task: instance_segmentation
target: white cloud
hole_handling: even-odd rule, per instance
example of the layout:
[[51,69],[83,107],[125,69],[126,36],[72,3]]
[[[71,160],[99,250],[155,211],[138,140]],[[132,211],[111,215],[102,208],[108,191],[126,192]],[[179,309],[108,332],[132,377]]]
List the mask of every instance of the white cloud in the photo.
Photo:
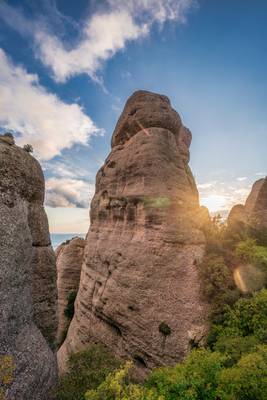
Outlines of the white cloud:
[[217,182],[215,181],[211,181],[213,182],[202,183],[204,184],[199,184],[197,185],[199,190],[202,190],[209,189],[215,186]]
[[45,65],[51,68],[56,81],[63,82],[72,76],[77,74],[86,73],[96,79],[95,73],[101,66],[102,62],[108,59],[114,55],[116,51],[124,48],[126,41],[135,39],[147,33],[147,28],[145,25],[140,27],[136,25],[130,15],[124,11],[118,11],[106,14],[95,15],[89,19],[83,30],[83,38],[79,44],[71,50],[67,50],[63,43],[56,37],[45,31],[36,31],[35,38],[37,45],[37,55]]
[[[124,49],[128,42],[144,37],[148,34],[153,24],[157,23],[161,26],[167,21],[175,21],[179,23],[185,23],[187,12],[196,4],[196,0],[106,0],[105,5],[87,17],[82,26],[79,39],[74,45],[64,41],[53,32],[40,18],[40,23],[29,21],[16,9],[7,5],[0,5],[2,16],[9,25],[24,35],[33,35],[36,55],[45,65],[51,69],[54,79],[59,82],[64,82],[69,78],[78,74],[85,73],[102,84],[101,78],[97,77],[97,73],[104,63],[117,52]],[[10,18],[17,23],[10,23]]]
[[41,159],[48,160],[61,153],[62,149],[71,147],[76,143],[86,145],[90,136],[99,132],[89,116],[85,114],[80,106],[74,103],[70,104],[65,103],[55,95],[49,92],[39,83],[37,75],[28,73],[22,66],[15,66],[2,49],[0,49],[0,126],[5,129],[10,129],[20,133],[17,143],[22,144],[28,143],[32,144],[36,155]]
[[238,177],[237,180],[241,182],[247,180],[247,177]]
[[45,205],[53,208],[58,207],[67,207],[88,208],[91,200],[94,194],[95,186],[87,181],[83,180],[62,178],[49,178],[46,182],[46,192]]
[[200,198],[200,204],[206,206],[213,213],[219,212],[221,214],[225,217],[233,206],[237,204],[244,204],[247,197],[250,191],[250,186],[247,181],[247,179],[241,179],[237,185],[236,181],[230,182],[216,182],[216,181],[199,184],[198,186]]

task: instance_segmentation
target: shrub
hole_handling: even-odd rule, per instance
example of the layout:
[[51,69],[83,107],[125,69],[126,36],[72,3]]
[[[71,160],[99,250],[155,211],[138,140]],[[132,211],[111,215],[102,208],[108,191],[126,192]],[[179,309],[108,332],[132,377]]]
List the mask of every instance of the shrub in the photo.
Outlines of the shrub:
[[202,292],[204,296],[212,305],[215,313],[223,311],[225,304],[233,304],[236,299],[238,298],[239,294],[235,286],[231,272],[227,265],[226,265],[222,256],[211,254],[212,255],[207,255],[199,266],[199,273],[201,284]]
[[216,398],[223,400],[263,400],[267,399],[267,345],[263,345],[258,347],[254,353],[244,355],[236,365],[221,372],[217,393],[218,397]]
[[159,332],[163,334],[165,336],[167,336],[171,334],[171,329],[165,322],[161,322],[159,326]]
[[249,262],[259,266],[262,266],[267,268],[267,247],[257,245],[257,243],[255,239],[248,239],[245,241],[243,241],[238,244],[235,251],[236,255],[243,261],[245,262]]
[[23,148],[26,152],[31,153],[33,152],[33,146],[29,144],[27,144],[23,146]]
[[229,337],[221,336],[217,341],[214,346],[214,350],[224,354],[227,356],[227,361],[226,366],[230,367],[237,363],[242,356],[243,355],[255,350],[260,341],[254,336],[244,336],[246,337],[238,336],[231,336]]
[[186,400],[207,399],[215,399],[219,376],[220,372],[223,370],[226,357],[218,352],[211,352],[210,350],[198,349],[191,352],[185,361],[173,367],[166,367],[154,370],[146,383],[148,388],[154,388],[154,390],[166,400],[170,400],[181,399]]
[[74,313],[74,305],[77,294],[77,292],[76,290],[72,290],[68,293],[67,304],[67,305],[64,311],[64,315],[70,320],[72,320]]
[[79,400],[84,399],[84,393],[88,390],[97,388],[108,375],[110,373],[119,367],[120,363],[101,345],[92,345],[85,351],[74,354],[70,357],[69,364],[69,372],[60,379],[56,394],[56,400]]
[[213,347],[214,342],[221,337],[237,337],[254,336],[261,343],[267,343],[267,289],[262,289],[260,292],[256,293],[250,298],[242,298],[238,300],[232,308],[228,307],[223,316],[223,320],[221,323],[213,325],[209,336],[209,344]]
[[15,368],[15,367],[12,356],[7,355],[3,355],[1,356],[0,357],[0,400],[4,400],[5,398],[5,394],[7,390],[9,385],[12,383],[13,379],[13,375]]
[[129,382],[129,372],[133,365],[132,362],[127,362],[124,367],[112,374],[109,374],[105,380],[97,389],[93,390],[87,391],[85,395],[85,400],[164,400],[164,397],[158,395],[153,389],[149,389]]

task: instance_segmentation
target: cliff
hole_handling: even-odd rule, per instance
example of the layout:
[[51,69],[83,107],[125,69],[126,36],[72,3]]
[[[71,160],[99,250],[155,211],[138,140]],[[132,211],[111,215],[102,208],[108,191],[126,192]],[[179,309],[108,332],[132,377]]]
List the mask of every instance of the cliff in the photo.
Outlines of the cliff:
[[46,215],[43,207],[44,193],[44,180],[41,168],[37,161],[23,149],[16,146],[10,137],[0,136],[0,283],[1,304],[0,319],[0,356],[10,356],[15,366],[15,372],[5,398],[7,400],[42,400],[49,399],[49,392],[57,380],[57,369],[55,356],[47,343],[53,344],[57,325],[56,312],[56,281],[55,256],[50,244],[50,239]]

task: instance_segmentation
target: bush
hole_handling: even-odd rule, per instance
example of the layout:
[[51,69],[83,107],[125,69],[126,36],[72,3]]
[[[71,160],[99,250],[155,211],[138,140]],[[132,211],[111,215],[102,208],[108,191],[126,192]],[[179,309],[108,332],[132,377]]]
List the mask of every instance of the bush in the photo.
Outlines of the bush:
[[227,361],[226,366],[230,367],[237,363],[242,356],[243,355],[255,350],[260,341],[254,336],[248,336],[244,337],[238,336],[229,337],[221,336],[217,341],[214,346],[214,350],[224,354],[227,356]]
[[88,390],[97,388],[111,372],[118,368],[120,364],[106,349],[106,348],[100,345],[92,345],[85,351],[74,354],[70,357],[69,364],[69,372],[60,379],[56,394],[56,400],[80,400],[84,399],[84,393]]
[[216,394],[219,377],[220,372],[223,370],[226,360],[225,356],[217,352],[212,352],[209,350],[199,349],[192,351],[184,362],[172,367],[166,367],[154,370],[148,380],[147,385],[148,388],[154,388],[154,390],[166,400],[170,400],[181,399],[185,400],[210,399],[216,399]]
[[6,355],[1,355],[0,358],[0,400],[4,400],[6,398],[5,394],[8,390],[8,386],[12,383],[13,379],[13,375],[14,373],[15,367],[12,356]]
[[161,322],[159,326],[159,332],[163,334],[165,336],[167,336],[171,334],[171,329],[165,322]]
[[264,289],[255,294],[250,298],[240,298],[235,304],[233,308],[228,307],[223,316],[223,321],[219,324],[214,324],[212,327],[209,338],[209,344],[213,347],[214,342],[221,337],[240,337],[253,336],[261,343],[267,343],[267,289]]
[[112,374],[109,374],[105,380],[97,389],[93,390],[87,391],[85,395],[85,400],[164,400],[164,397],[158,395],[153,389],[149,389],[136,384],[129,383],[129,372],[133,365],[132,362],[127,362],[123,368],[119,370]]
[[211,303],[215,313],[222,312],[226,304],[233,304],[239,296],[239,293],[236,288],[233,279],[231,271],[225,263],[223,257],[213,254],[207,255],[199,266],[199,273],[201,284],[202,292],[205,298]]
[[231,368],[225,370],[221,373],[217,392],[218,396],[217,398],[223,400],[263,400],[267,399],[267,345],[263,345],[258,347],[256,352],[243,356],[237,364]]
[[242,261],[251,263],[260,266],[267,268],[267,247],[257,245],[257,243],[255,239],[248,239],[245,241],[243,241],[238,244],[235,251],[236,254]]
[[23,148],[26,152],[31,153],[33,152],[33,146],[29,144],[27,144],[23,146]]
[[67,305],[64,311],[64,315],[71,321],[74,315],[74,305],[77,294],[77,292],[76,290],[72,290],[68,293],[67,304]]

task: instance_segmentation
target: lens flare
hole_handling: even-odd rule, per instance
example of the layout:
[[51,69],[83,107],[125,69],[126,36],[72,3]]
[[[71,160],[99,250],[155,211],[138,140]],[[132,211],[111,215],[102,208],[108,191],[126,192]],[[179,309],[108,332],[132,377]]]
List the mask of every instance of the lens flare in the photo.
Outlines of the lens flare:
[[267,279],[266,273],[263,269],[257,266],[249,264],[245,264],[236,268],[233,275],[234,276],[234,280],[237,286],[241,292],[245,293],[249,293],[258,290],[262,288],[266,282],[266,277]]

